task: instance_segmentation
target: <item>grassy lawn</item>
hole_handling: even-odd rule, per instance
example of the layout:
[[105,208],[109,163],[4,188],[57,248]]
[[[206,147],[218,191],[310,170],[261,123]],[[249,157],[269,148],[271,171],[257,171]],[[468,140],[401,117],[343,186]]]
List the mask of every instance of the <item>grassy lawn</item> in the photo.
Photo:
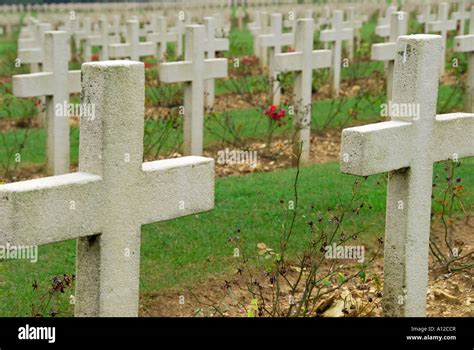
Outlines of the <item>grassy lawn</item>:
[[[287,202],[294,199],[293,186],[296,168],[268,173],[259,173],[243,177],[216,178],[216,198],[215,209],[209,212],[142,227],[140,293],[150,293],[171,289],[179,289],[207,280],[210,276],[224,277],[232,272],[234,247],[228,239],[237,235],[241,237],[244,250],[255,256],[257,243],[264,242],[270,247],[276,247],[283,223],[287,223],[289,212]],[[31,304],[37,303],[42,292],[33,290],[32,285],[37,280],[43,293],[51,276],[75,273],[75,241],[68,241],[39,247],[39,262],[6,260],[0,262],[0,316],[31,316]],[[299,207],[290,254],[294,257],[305,245],[309,238],[308,221],[317,221],[320,216],[327,217],[328,211],[338,205],[338,193],[345,204],[349,201],[355,177],[340,174],[338,162],[301,168],[299,187]],[[363,231],[356,241],[369,247],[376,244],[376,238],[383,235],[385,217],[386,185],[384,175],[360,179],[366,205],[360,215],[351,215],[344,223],[344,232],[350,234],[356,231]],[[380,103],[385,101],[383,97],[370,96],[360,101],[353,97],[345,99],[338,113],[333,116],[338,101],[324,100],[313,103],[312,114],[313,133],[325,128],[340,128],[347,125],[372,123],[380,120]],[[267,121],[259,108],[228,111],[243,140],[266,140]],[[22,151],[22,166],[41,165],[45,163],[45,129],[32,128]],[[4,113],[10,87],[6,83],[0,89],[0,118],[17,118],[25,114],[33,105],[33,100],[10,100],[10,113]],[[252,55],[251,33],[245,30],[231,32],[231,47],[226,56]],[[462,110],[463,96],[451,86],[440,86],[438,100],[439,109]],[[15,58],[16,47],[13,41],[0,38],[0,76],[12,75],[11,60]],[[15,145],[23,138],[26,128],[0,133],[0,162],[8,157],[12,150],[3,145]],[[342,70],[343,79],[351,79],[355,70],[366,77],[376,71],[383,72],[383,63],[365,62]],[[207,117],[204,137],[206,148],[222,143],[222,138],[211,131],[227,135],[215,120]],[[464,161],[457,174],[468,192],[474,192],[474,157]],[[77,165],[79,129],[74,126],[71,130],[71,162]],[[376,21],[369,21],[362,29],[363,42],[381,41],[373,36]],[[69,304],[69,296],[73,291],[67,291],[60,299],[61,316],[73,314],[73,306]],[[227,80],[217,80],[216,94],[235,92],[235,87]],[[251,77],[251,84],[257,91],[265,88],[261,77]],[[287,135],[291,129],[291,122],[276,131],[276,135]],[[436,164],[435,171],[441,179],[445,177],[442,164]],[[467,207],[474,208],[474,195],[465,199]],[[171,140],[180,137],[181,129],[172,130]],[[28,72],[27,66],[14,70],[14,74]],[[348,116],[354,107],[358,112],[356,120]],[[170,140],[163,149],[169,149]],[[447,45],[452,47],[452,37]]]

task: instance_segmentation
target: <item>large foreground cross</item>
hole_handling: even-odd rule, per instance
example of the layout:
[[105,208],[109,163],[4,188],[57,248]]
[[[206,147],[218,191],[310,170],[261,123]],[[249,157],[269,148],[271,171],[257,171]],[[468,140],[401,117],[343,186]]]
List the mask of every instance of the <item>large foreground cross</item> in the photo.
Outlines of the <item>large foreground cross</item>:
[[56,31],[44,33],[43,72],[13,76],[12,81],[13,94],[18,97],[37,97],[46,96],[47,151],[47,173],[56,175],[68,173],[70,161],[69,156],[70,152],[69,131],[69,124],[68,111],[63,106],[69,102],[69,94],[80,92],[80,71],[68,71],[68,61],[69,57],[68,42],[68,33]]
[[405,116],[397,116],[392,113],[391,121],[345,129],[342,134],[341,171],[350,174],[364,176],[389,172],[388,181],[384,257],[384,312],[386,316],[425,316],[428,279],[428,260],[433,168],[434,162],[450,159],[456,160],[465,157],[474,156],[474,114],[459,113],[436,115],[440,61],[439,56],[442,50],[442,37],[435,35],[400,36],[397,46],[397,56],[395,62],[393,89],[393,104],[407,111],[413,111]]
[[456,36],[454,42],[454,51],[466,53],[468,62],[467,90],[466,97],[466,106],[467,112],[474,113],[474,6],[470,12],[471,17],[470,18],[469,35]]
[[300,161],[303,163],[308,163],[310,156],[311,107],[312,79],[312,73],[313,69],[328,68],[331,66],[331,50],[313,50],[313,36],[315,24],[313,19],[306,18],[297,20],[296,30],[295,35],[296,39],[295,52],[279,54],[275,55],[275,69],[280,72],[287,71],[293,71],[297,72],[294,84],[295,95],[293,100],[298,104],[296,107],[296,117],[294,122],[297,133],[297,148],[294,152],[301,152]]
[[79,172],[75,173],[9,184],[0,186],[0,245],[41,245],[78,238],[76,259],[77,279],[75,301],[75,316],[138,316],[140,249],[140,226],[213,209],[214,187],[213,160],[200,157],[188,157],[143,163],[144,97],[144,67],[142,63],[127,61],[109,61],[84,64],[82,79],[82,103],[97,106],[95,119],[83,119],[81,123]]
[[202,25],[190,25],[186,27],[185,41],[186,45],[185,56],[185,60],[181,62],[171,62],[163,63],[158,66],[160,82],[169,83],[185,82],[184,97],[184,155],[201,155],[203,150],[204,96],[204,81],[211,79],[223,78],[227,76],[227,59],[222,58],[204,59],[205,49],[204,45],[205,39],[205,27]]

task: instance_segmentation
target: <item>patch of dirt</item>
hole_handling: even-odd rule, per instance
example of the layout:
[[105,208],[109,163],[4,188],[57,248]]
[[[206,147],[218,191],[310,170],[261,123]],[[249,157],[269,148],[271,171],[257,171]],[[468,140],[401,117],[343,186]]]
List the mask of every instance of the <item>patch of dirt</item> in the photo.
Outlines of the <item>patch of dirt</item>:
[[[272,103],[270,94],[266,91],[260,91],[246,96],[233,92],[220,94],[216,96],[213,108],[205,112],[214,112],[218,113],[244,109],[259,108],[265,109]],[[354,97],[358,95],[361,89],[366,90],[368,94],[379,93],[385,89],[385,79],[376,74],[371,76],[353,80],[345,80],[341,82],[340,91],[340,97]],[[333,98],[332,97],[331,83],[326,83],[313,93],[312,97],[312,101],[319,101]],[[147,106],[145,114],[150,117],[167,117],[171,115],[173,108],[169,107],[163,107]],[[281,94],[281,106],[290,105],[292,102],[292,91]]]
[[[171,290],[141,295],[139,315],[143,317],[183,317],[197,315],[216,316],[246,317],[247,313],[244,307],[249,307],[252,297],[245,290],[246,283],[240,275],[236,274],[227,278],[210,278],[202,283],[193,285],[192,289]],[[315,315],[324,317],[365,316],[382,316],[382,289],[380,284],[383,284],[383,258],[377,258],[373,263],[365,284],[358,278],[350,280],[339,289],[323,297],[315,309]],[[474,273],[473,268],[457,272],[441,273],[430,267],[430,275],[427,299],[427,315],[431,317],[474,317]],[[474,250],[474,218],[455,223],[455,240],[462,241],[465,252]],[[358,268],[353,264],[344,264],[344,272],[347,277],[356,272]],[[262,278],[257,278],[264,288],[264,294],[270,290],[271,286]],[[435,225],[432,235],[440,235],[443,231],[441,225]],[[290,269],[288,275],[290,280],[294,280],[296,273],[295,269]],[[288,299],[286,291],[282,290],[282,300]],[[221,312],[215,312],[214,306],[219,306]],[[430,256],[430,266],[433,267],[433,262]],[[289,306],[283,302],[283,307]]]
[[40,128],[44,126],[43,120],[44,119],[40,117],[36,117],[31,119],[31,125],[29,125],[30,121],[30,118],[26,118],[4,119],[0,119],[0,132],[5,132],[13,130],[27,128],[27,127],[32,128]]
[[465,81],[467,78],[467,73],[462,74],[460,77],[456,76],[451,70],[447,70],[443,75],[440,80],[440,85],[445,85],[450,86],[455,85],[461,80]]
[[45,177],[45,170],[43,165],[37,165],[27,164],[29,165],[24,165],[20,168],[15,171],[10,180],[7,175],[7,174],[0,172],[0,185],[11,182],[15,182],[34,179],[38,178]]
[[12,77],[10,76],[3,76],[1,77],[0,78],[0,85],[7,84],[11,83]]

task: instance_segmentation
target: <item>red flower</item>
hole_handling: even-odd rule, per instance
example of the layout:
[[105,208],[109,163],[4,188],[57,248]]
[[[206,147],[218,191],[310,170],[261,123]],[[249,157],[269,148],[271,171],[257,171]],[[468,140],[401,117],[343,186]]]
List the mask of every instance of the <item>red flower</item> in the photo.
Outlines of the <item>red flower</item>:
[[144,62],[145,69],[149,69],[153,67],[153,63],[148,62]]
[[291,47],[288,47],[287,52],[295,52],[295,49]]
[[91,60],[94,61],[99,61],[99,56],[98,54],[94,54],[91,56]]
[[[274,105],[272,105],[268,107],[268,109],[263,113],[268,116],[274,121],[279,121],[286,116],[286,111],[283,109],[281,109],[277,111],[277,107]],[[278,127],[282,125],[281,121],[280,123],[277,124]]]

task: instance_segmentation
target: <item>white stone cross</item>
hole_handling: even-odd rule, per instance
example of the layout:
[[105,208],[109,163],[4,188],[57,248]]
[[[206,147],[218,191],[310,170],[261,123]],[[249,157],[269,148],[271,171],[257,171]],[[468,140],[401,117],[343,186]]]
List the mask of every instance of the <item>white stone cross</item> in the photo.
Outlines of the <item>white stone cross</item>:
[[143,163],[144,97],[144,68],[142,63],[127,61],[90,62],[83,65],[82,103],[97,106],[95,119],[82,119],[80,127],[80,151],[79,172],[8,184],[0,186],[0,245],[41,245],[68,240],[77,239],[75,305],[75,315],[93,317],[136,317],[138,313],[140,250],[141,225],[153,223],[209,210],[214,206],[214,188],[213,159],[198,157],[188,157]]
[[[345,28],[352,28],[354,32],[354,37],[357,42],[357,46],[359,46],[360,42],[360,30],[362,27],[362,20],[356,18],[356,16],[355,7],[350,6],[347,10],[347,21],[343,23]],[[349,40],[348,44],[349,59],[352,64],[354,57],[354,40]]]
[[297,153],[301,148],[300,163],[307,163],[310,158],[310,142],[311,120],[312,74],[313,69],[327,68],[331,67],[331,50],[313,50],[313,36],[315,24],[313,19],[306,18],[304,19],[298,19],[295,34],[296,39],[295,52],[275,54],[275,67],[276,71],[293,71],[297,72],[294,84],[294,89],[295,93],[294,100],[298,105],[296,107],[295,127],[297,131]]
[[43,62],[44,34],[47,31],[51,31],[51,24],[47,23],[38,23],[35,32],[35,43],[37,46],[33,48],[18,49],[18,57],[20,60],[21,64],[30,64],[31,69],[31,73],[41,72],[41,66]]
[[384,38],[389,37],[390,33],[390,30],[391,16],[393,12],[397,11],[397,6],[393,5],[389,6],[388,6],[386,10],[385,17],[381,18],[379,18],[378,23],[377,27],[376,25],[375,33],[379,36]]
[[459,113],[436,115],[436,111],[440,63],[439,56],[442,50],[443,40],[439,35],[421,35],[403,36],[398,39],[397,54],[395,62],[393,89],[393,105],[399,108],[392,108],[390,121],[342,130],[341,171],[348,174],[366,176],[388,172],[388,182],[384,253],[384,316],[410,317],[426,315],[429,246],[433,163],[450,159],[455,161],[461,158],[474,156],[474,114]]
[[469,35],[456,36],[454,40],[454,51],[466,53],[467,57],[468,65],[467,86],[466,101],[466,108],[467,112],[474,113],[474,8],[472,8],[470,12],[471,17],[470,18]]
[[333,49],[332,57],[333,63],[332,62],[333,85],[333,95],[338,97],[339,93],[341,68],[342,42],[346,40],[353,40],[353,28],[343,28],[343,11],[339,10],[335,10],[333,13],[332,26],[330,30],[322,30],[320,33],[320,40],[323,42],[334,42]]
[[438,20],[434,21],[428,23],[428,28],[429,32],[439,32],[443,38],[443,42],[441,56],[442,63],[440,69],[440,75],[443,75],[445,71],[446,49],[447,35],[448,31],[456,29],[456,20],[448,20],[449,12],[449,7],[447,3],[444,2],[439,4],[438,13]]
[[205,27],[202,25],[187,25],[185,37],[186,43],[185,60],[181,62],[171,62],[163,63],[158,66],[160,82],[169,83],[185,82],[184,99],[184,155],[201,155],[203,151],[204,91],[204,81],[211,79],[223,78],[227,76],[227,59],[222,58],[216,59],[205,59],[205,48],[203,44],[205,40]]
[[249,28],[253,36],[253,51],[255,55],[259,58],[260,62],[263,66],[267,66],[267,61],[268,55],[266,47],[260,45],[258,39],[261,34],[265,34],[269,31],[268,22],[268,13],[264,11],[257,11],[255,15],[256,15],[255,22],[248,24]]
[[223,38],[228,37],[230,30],[230,24],[226,19],[225,14],[222,12],[218,12],[208,17],[213,17],[215,20],[215,36],[218,38]]
[[164,61],[166,56],[167,46],[168,42],[177,42],[178,37],[176,32],[167,32],[167,22],[165,16],[157,16],[155,19],[155,26],[154,31],[146,36],[146,40],[155,44],[157,48],[156,49],[156,56],[159,61]]
[[109,59],[109,44],[117,44],[119,37],[117,36],[109,36],[109,28],[108,24],[107,19],[103,17],[99,21],[99,34],[91,35],[85,38],[84,58],[86,62],[92,61],[92,47],[100,47],[99,59],[102,61],[105,61]]
[[149,56],[153,56],[156,52],[154,43],[150,42],[140,42],[139,27],[139,22],[135,20],[127,20],[127,43],[111,44],[109,46],[109,58],[129,58],[134,61],[139,61],[141,57]]
[[43,72],[23,75],[16,75],[12,77],[12,82],[13,94],[18,97],[35,97],[46,96],[47,151],[47,173],[57,175],[68,173],[70,161],[69,156],[70,152],[69,131],[69,119],[63,108],[64,104],[68,104],[69,98],[69,94],[80,92],[80,71],[68,71],[68,33],[63,31],[59,32],[53,32],[44,33],[44,49]]
[[[206,38],[204,42],[205,52],[207,59],[214,59],[216,56],[216,52],[220,52],[229,50],[229,40],[225,38],[215,38],[216,26],[216,19],[213,17],[204,17],[204,20],[206,28]],[[209,109],[213,107],[214,103],[215,95],[215,83],[214,79],[206,80],[205,87],[205,107]]]
[[175,26],[170,29],[170,31],[175,33],[176,37],[176,54],[179,58],[183,53],[183,36],[185,33],[186,22],[184,22],[188,19],[186,17],[183,21],[180,17],[180,15],[176,15],[176,21]]
[[465,6],[465,0],[460,0],[458,3],[458,11],[451,14],[454,20],[459,21],[459,26],[458,35],[464,35],[465,29],[465,21],[470,18],[470,13],[466,11]]
[[240,31],[243,30],[243,20],[245,17],[245,10],[241,7],[243,6],[238,6],[237,11],[236,9],[235,15],[237,19],[237,22],[238,28]]
[[421,15],[417,15],[417,20],[420,24],[424,24],[424,31],[426,34],[429,30],[428,29],[428,23],[434,21],[436,18],[435,14],[431,14],[431,5],[429,2],[424,5],[423,9],[423,13]]
[[38,43],[37,42],[37,33],[39,21],[33,17],[29,17],[27,31],[18,40],[18,49],[26,49],[33,48],[37,47]]
[[386,62],[386,67],[385,65],[387,84],[386,89],[387,93],[387,97],[390,102],[392,94],[393,74],[394,64],[397,53],[396,51],[397,47],[397,41],[399,36],[407,35],[408,23],[408,12],[399,11],[391,14],[390,34],[389,41],[385,43],[372,44],[371,59],[373,60]]
[[93,35],[92,28],[92,21],[90,17],[85,17],[82,22],[82,28],[74,33],[74,37],[76,45],[76,50],[80,50],[82,41],[87,39],[89,36]]
[[262,47],[269,49],[269,75],[272,86],[272,94],[273,104],[277,106],[280,104],[281,92],[281,88],[278,80],[277,79],[279,73],[275,69],[274,64],[275,54],[281,53],[281,48],[284,46],[294,45],[295,36],[294,33],[282,33],[282,15],[279,13],[273,13],[271,16],[271,27],[270,34],[265,34],[259,35],[257,40]]

